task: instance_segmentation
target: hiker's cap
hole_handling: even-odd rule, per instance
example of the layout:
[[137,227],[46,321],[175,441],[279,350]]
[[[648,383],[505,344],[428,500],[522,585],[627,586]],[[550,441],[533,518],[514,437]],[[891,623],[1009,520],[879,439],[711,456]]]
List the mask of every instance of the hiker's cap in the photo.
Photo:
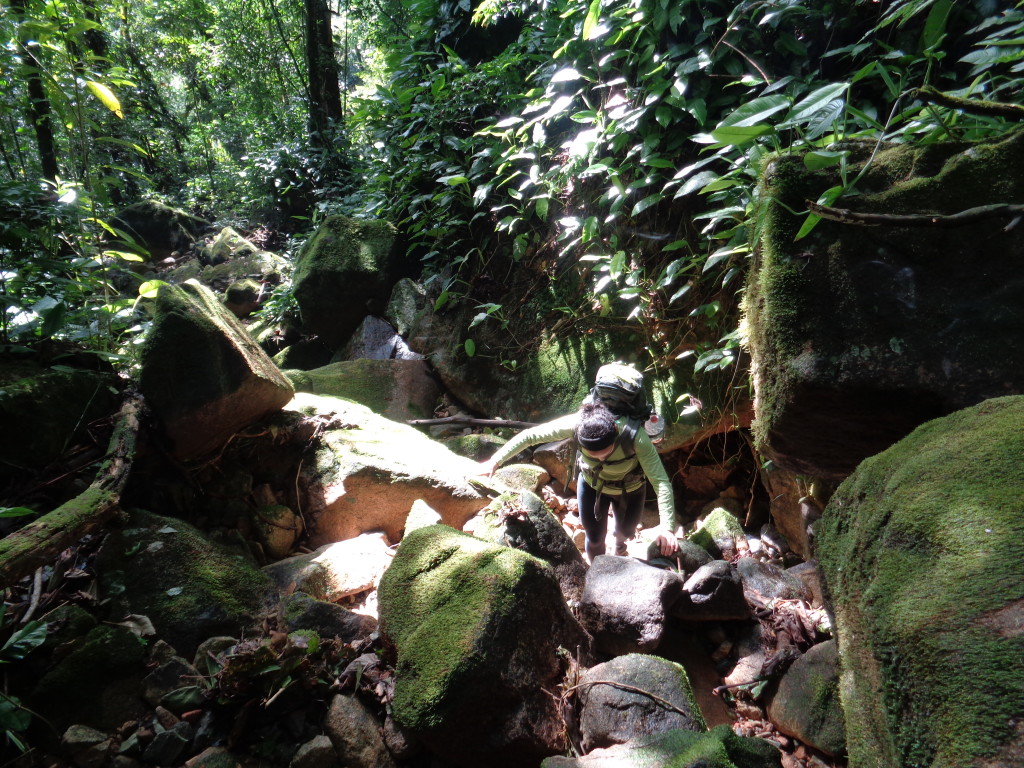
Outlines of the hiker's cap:
[[597,436],[586,436],[581,429],[577,433],[577,439],[582,448],[592,452],[604,449],[612,445],[615,441],[617,437],[617,433],[613,430],[610,432],[603,432]]

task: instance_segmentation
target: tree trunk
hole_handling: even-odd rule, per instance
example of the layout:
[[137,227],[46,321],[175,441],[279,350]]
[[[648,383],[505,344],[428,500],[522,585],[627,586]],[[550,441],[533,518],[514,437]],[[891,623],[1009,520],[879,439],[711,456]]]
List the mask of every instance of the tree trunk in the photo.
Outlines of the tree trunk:
[[35,53],[40,50],[39,44],[30,40],[22,31],[21,23],[28,20],[25,0],[11,0],[10,5],[19,23],[17,48],[19,53],[23,58],[26,69],[24,73],[29,101],[28,110],[28,119],[35,133],[38,154],[43,177],[52,181],[60,175],[57,159],[57,149],[54,135],[50,104],[41,75],[42,66]]
[[326,148],[329,137],[328,130],[335,124],[340,123],[342,117],[341,96],[337,65],[334,49],[330,10],[326,0],[305,0],[306,24],[306,53],[309,88],[309,127],[311,143],[314,147]]

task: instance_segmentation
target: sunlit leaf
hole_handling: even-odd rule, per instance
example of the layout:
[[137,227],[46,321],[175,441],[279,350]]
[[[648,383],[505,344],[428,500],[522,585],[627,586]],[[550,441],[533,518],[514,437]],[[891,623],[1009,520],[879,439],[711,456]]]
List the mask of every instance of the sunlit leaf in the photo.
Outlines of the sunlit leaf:
[[590,40],[597,36],[599,28],[599,24],[601,5],[601,0],[591,0],[582,30],[582,36],[584,40]]
[[759,137],[773,132],[774,129],[768,125],[761,125],[759,126],[729,126],[717,129],[712,131],[711,135],[715,142],[729,146],[741,146],[750,142]]
[[118,117],[122,119],[124,118],[120,102],[114,93],[105,85],[96,81],[86,81],[87,88],[112,112]]

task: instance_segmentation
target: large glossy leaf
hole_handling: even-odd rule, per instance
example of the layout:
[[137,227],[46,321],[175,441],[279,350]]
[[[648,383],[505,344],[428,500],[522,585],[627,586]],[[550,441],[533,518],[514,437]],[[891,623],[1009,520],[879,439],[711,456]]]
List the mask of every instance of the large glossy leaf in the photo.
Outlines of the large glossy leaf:
[[729,146],[742,146],[761,136],[772,133],[774,129],[770,125],[748,126],[731,126],[719,127],[710,134],[717,143]]
[[790,107],[790,100],[787,96],[780,94],[773,95],[756,98],[744,104],[721,121],[712,135],[723,128],[728,127],[746,127],[755,126],[774,114]]

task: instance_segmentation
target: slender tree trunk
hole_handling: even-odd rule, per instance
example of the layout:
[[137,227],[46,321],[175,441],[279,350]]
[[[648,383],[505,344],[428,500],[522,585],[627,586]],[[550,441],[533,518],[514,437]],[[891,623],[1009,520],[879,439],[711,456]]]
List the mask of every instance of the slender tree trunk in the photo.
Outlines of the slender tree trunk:
[[309,126],[311,142],[314,147],[326,148],[329,127],[342,120],[341,94],[333,41],[330,9],[326,0],[305,0],[306,22],[306,51],[310,104]]
[[[43,177],[54,181],[60,174],[57,159],[58,154],[51,115],[51,107],[41,75],[42,65],[35,53],[41,48],[22,34],[19,24],[18,43],[18,50],[28,68],[25,74],[27,91],[29,100],[28,117],[35,133],[38,154]],[[10,6],[20,22],[28,20],[26,0],[10,0]]]

